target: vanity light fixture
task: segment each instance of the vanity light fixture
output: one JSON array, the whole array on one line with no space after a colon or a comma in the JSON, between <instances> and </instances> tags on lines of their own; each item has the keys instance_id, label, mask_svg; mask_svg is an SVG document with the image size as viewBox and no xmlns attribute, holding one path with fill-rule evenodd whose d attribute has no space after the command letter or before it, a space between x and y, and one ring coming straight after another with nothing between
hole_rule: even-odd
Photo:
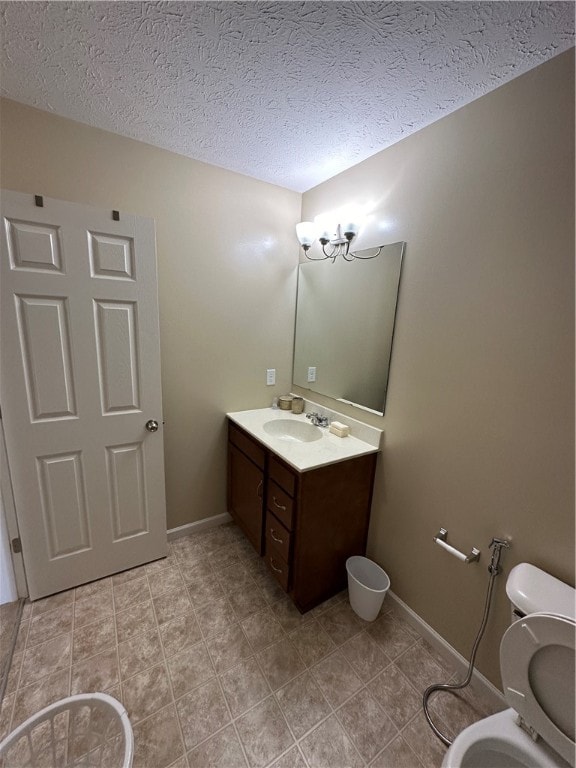
<instances>
[{"instance_id":1,"label":"vanity light fixture","mask_svg":"<svg viewBox=\"0 0 576 768\"><path fill-rule=\"evenodd\" d=\"M342 256L345 260L350 262L356 259L373 259L381 253L381 247L377 248L376 253L369 256L358 256L350 250L350 244L358 232L359 226L352 222L342 225L338 223L333 234L325 228L319 232L316 225L312 222L300 222L296 227L296 234L306 256L310 260L322 260L331 259L333 263L338 256ZM317 237L321 244L323 256L309 256L309 250Z\"/></svg>"}]
</instances>

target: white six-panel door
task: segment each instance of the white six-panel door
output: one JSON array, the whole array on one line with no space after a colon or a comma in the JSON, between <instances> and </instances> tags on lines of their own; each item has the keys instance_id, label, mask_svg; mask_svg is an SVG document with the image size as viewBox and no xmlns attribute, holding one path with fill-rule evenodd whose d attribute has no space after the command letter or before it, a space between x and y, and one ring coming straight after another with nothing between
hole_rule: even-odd
<instances>
[{"instance_id":1,"label":"white six-panel door","mask_svg":"<svg viewBox=\"0 0 576 768\"><path fill-rule=\"evenodd\" d=\"M119 221L113 220L112 212L44 197L42 207L37 206L33 195L2 191L1 318L1 345L0 393L8 456L30 597L35 599L166 555L165 499L155 238L154 221L121 213ZM148 431L146 423L158 422L158 431Z\"/></svg>"}]
</instances>

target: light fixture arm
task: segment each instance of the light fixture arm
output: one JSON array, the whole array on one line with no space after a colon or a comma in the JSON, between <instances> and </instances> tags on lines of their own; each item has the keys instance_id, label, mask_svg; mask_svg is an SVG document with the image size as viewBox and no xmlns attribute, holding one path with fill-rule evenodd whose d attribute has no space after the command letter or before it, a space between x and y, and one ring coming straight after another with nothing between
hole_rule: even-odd
<instances>
[{"instance_id":1,"label":"light fixture arm","mask_svg":"<svg viewBox=\"0 0 576 768\"><path fill-rule=\"evenodd\" d=\"M376 248L376 252L370 255L364 256L360 256L356 253L350 252L343 254L343 258L347 261L360 260L367 260L375 258L379 256L382 250L383 245Z\"/></svg>"},{"instance_id":2,"label":"light fixture arm","mask_svg":"<svg viewBox=\"0 0 576 768\"><path fill-rule=\"evenodd\" d=\"M376 248L376 252L367 256L360 256L350 250L351 243L358 233L358 226L353 223L348 223L343 227L339 223L336 228L335 236L331 237L328 231L324 231L318 238L322 248L323 256L309 256L309 251L315 239L314 225L310 222L303 222L297 226L297 235L307 259L314 261L331 259L333 264L338 256L349 262L358 259L364 260L375 258L381 253L382 246Z\"/></svg>"}]
</instances>

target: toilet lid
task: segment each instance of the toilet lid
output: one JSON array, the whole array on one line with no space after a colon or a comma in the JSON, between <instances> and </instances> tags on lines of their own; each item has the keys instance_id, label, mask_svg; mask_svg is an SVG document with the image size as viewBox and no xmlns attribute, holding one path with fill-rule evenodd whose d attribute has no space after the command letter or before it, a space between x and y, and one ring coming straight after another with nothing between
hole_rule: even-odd
<instances>
[{"instance_id":1,"label":"toilet lid","mask_svg":"<svg viewBox=\"0 0 576 768\"><path fill-rule=\"evenodd\" d=\"M575 730L575 650L576 622L568 617L545 613L534 613L513 623L505 633L500 648L500 663L505 696L508 702L521 716L527 725L531 726L551 747L574 766Z\"/></svg>"}]
</instances>

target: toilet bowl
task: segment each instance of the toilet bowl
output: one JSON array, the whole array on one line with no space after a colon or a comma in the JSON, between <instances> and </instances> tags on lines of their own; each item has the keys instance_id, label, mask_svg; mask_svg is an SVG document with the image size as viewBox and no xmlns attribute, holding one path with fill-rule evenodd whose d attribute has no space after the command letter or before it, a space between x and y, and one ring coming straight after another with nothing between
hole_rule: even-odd
<instances>
[{"instance_id":1,"label":"toilet bowl","mask_svg":"<svg viewBox=\"0 0 576 768\"><path fill-rule=\"evenodd\" d=\"M517 724L517 713L511 708L484 719L468 727L459 734L446 754L442 764L444 768L570 768L570 764L564 760L542 740L536 742L523 730Z\"/></svg>"},{"instance_id":2,"label":"toilet bowl","mask_svg":"<svg viewBox=\"0 0 576 768\"><path fill-rule=\"evenodd\" d=\"M575 768L575 669L576 625L575 590L527 563L513 569L507 581L507 591L512 603L515 621L504 634L500 648L500 663L504 694L511 708L473 724L459 734L447 752L442 764L443 768ZM554 612L546 611L545 606L551 606Z\"/></svg>"}]
</instances>

